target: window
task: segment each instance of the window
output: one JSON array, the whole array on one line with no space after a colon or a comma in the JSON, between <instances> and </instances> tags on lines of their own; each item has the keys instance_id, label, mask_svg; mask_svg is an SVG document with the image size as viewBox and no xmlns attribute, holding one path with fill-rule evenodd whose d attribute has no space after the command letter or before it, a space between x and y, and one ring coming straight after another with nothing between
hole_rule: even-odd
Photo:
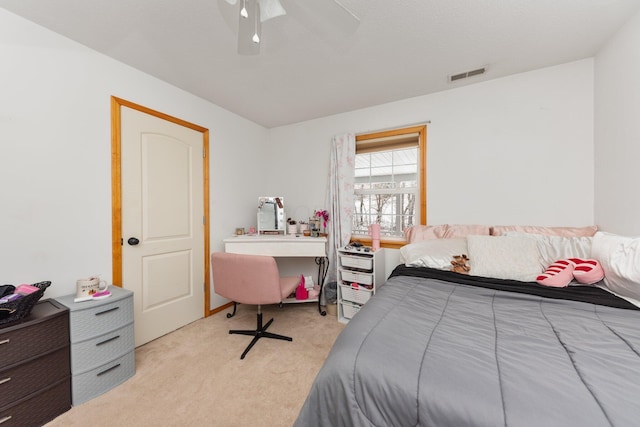
<instances>
[{"instance_id":1,"label":"window","mask_svg":"<svg viewBox=\"0 0 640 427\"><path fill-rule=\"evenodd\" d=\"M356 136L356 147L354 201L355 202L352 229L353 235L368 235L368 226L374 223L381 223L381 239L392 239L402 238L404 229L410 226L425 223L426 216L425 166L426 126L415 127L364 135Z\"/></svg>"}]
</instances>

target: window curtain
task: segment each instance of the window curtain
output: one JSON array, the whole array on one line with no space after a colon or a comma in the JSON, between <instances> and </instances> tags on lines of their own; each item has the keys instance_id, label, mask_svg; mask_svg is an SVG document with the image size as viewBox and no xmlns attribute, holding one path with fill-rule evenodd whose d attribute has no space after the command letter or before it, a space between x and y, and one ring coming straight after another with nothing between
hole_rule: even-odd
<instances>
[{"instance_id":1,"label":"window curtain","mask_svg":"<svg viewBox=\"0 0 640 427\"><path fill-rule=\"evenodd\" d=\"M331 150L329 178L325 204L329 213L328 232L328 247L327 252L329 263L329 267L324 284L337 280L337 249L349 243L350 239L354 204L355 138L355 134L347 133L333 137Z\"/></svg>"}]
</instances>

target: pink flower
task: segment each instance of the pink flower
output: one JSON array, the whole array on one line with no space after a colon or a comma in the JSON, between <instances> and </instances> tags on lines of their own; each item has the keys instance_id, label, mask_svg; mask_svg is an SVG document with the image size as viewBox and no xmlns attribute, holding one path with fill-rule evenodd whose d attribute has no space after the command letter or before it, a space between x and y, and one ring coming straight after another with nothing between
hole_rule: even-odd
<instances>
[{"instance_id":1,"label":"pink flower","mask_svg":"<svg viewBox=\"0 0 640 427\"><path fill-rule=\"evenodd\" d=\"M326 228L328 220L329 220L329 213L325 210L317 210L319 211L315 211L314 215L319 218L322 218L323 220L323 227L325 227Z\"/></svg>"}]
</instances>

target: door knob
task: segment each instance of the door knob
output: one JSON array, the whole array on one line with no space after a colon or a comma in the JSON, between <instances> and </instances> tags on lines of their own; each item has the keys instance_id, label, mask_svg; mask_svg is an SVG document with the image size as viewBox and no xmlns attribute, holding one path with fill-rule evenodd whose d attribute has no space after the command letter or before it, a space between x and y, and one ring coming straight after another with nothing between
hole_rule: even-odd
<instances>
[{"instance_id":1,"label":"door knob","mask_svg":"<svg viewBox=\"0 0 640 427\"><path fill-rule=\"evenodd\" d=\"M130 245L134 246L139 244L139 240L138 239L134 237L130 237L127 241L129 245Z\"/></svg>"}]
</instances>

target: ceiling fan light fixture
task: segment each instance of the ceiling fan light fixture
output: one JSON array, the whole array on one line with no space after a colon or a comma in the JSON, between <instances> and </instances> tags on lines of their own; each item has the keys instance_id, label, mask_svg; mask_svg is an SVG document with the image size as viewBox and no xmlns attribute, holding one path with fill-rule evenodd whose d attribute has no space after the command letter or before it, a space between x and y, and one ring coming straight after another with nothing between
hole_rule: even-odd
<instances>
[{"instance_id":1,"label":"ceiling fan light fixture","mask_svg":"<svg viewBox=\"0 0 640 427\"><path fill-rule=\"evenodd\" d=\"M286 15L286 11L281 4L279 0L258 0L259 5L260 9L260 19L262 23L270 19L280 16Z\"/></svg>"},{"instance_id":2,"label":"ceiling fan light fixture","mask_svg":"<svg viewBox=\"0 0 640 427\"><path fill-rule=\"evenodd\" d=\"M246 18L248 18L248 13L246 7L246 0L243 0L243 5L240 12L241 17Z\"/></svg>"},{"instance_id":3,"label":"ceiling fan light fixture","mask_svg":"<svg viewBox=\"0 0 640 427\"><path fill-rule=\"evenodd\" d=\"M258 5L256 5L256 11L254 21L254 33L252 37L252 42L256 44L260 44L260 38L258 34L259 28L259 22L258 15L260 12Z\"/></svg>"},{"instance_id":4,"label":"ceiling fan light fixture","mask_svg":"<svg viewBox=\"0 0 640 427\"><path fill-rule=\"evenodd\" d=\"M236 11L238 22L237 51L239 55L258 55L260 52L260 41L262 37L259 6L258 4L258 0L240 0L239 8L245 2L249 18L247 19L243 17L238 13L238 8Z\"/></svg>"}]
</instances>

